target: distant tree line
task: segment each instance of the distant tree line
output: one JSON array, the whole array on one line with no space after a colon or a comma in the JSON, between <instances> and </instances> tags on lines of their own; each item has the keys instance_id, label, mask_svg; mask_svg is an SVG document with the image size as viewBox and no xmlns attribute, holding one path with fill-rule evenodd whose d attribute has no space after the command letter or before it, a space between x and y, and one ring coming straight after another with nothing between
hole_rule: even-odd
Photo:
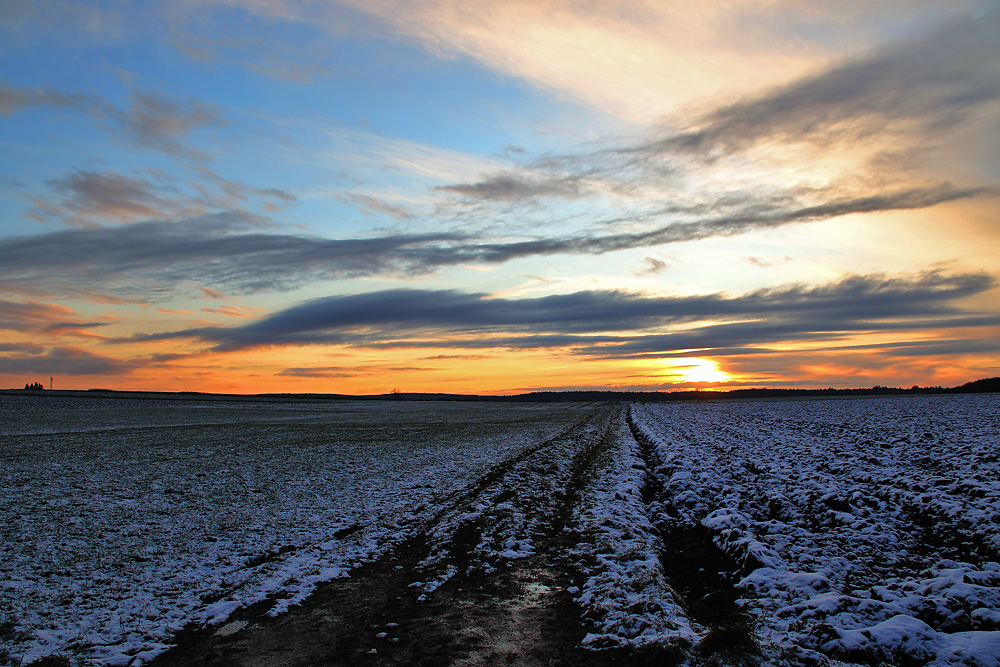
<instances>
[{"instance_id":1,"label":"distant tree line","mask_svg":"<svg viewBox=\"0 0 1000 667\"><path fill-rule=\"evenodd\" d=\"M44 384L37 382L32 383L26 383L23 390L44 390Z\"/></svg>"}]
</instances>

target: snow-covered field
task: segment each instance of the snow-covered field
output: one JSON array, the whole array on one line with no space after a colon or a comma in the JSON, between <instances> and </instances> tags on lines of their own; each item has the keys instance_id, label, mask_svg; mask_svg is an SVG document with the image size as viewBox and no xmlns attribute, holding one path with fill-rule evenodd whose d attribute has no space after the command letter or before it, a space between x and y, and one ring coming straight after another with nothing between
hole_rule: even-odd
<instances>
[{"instance_id":1,"label":"snow-covered field","mask_svg":"<svg viewBox=\"0 0 1000 667\"><path fill-rule=\"evenodd\" d=\"M1000 665L1000 395L972 395L631 405L620 410L583 404L360 402L300 403L1 395L0 400L0 656L15 664L59 652L85 664L140 664L163 650L174 632L190 622L221 626L235 608L269 598L274 615L301 601L322 581L349 575L357 565L383 555L416 531L425 531L432 548L421 583L428 596L457 570L447 559L456 532L473 523L483 534L471 546L487 571L536 553L536 539L567 497L575 500L566 528L578 536L573 551L582 583L569 590L582 607L587 648L659 649L691 664L707 664L710 647L746 636L741 659L776 665Z\"/></svg>"},{"instance_id":2,"label":"snow-covered field","mask_svg":"<svg viewBox=\"0 0 1000 667\"><path fill-rule=\"evenodd\" d=\"M138 664L161 651L172 633L190 622L223 621L234 608L272 595L287 599L276 611L302 600L321 581L344 575L358 563L378 556L404 537L410 525L428 516L441 498L473 481L504 459L578 421L585 411L580 405L539 404L368 402L296 403L40 397L0 394L0 655L14 664L57 653L95 664Z\"/></svg>"},{"instance_id":3,"label":"snow-covered field","mask_svg":"<svg viewBox=\"0 0 1000 667\"><path fill-rule=\"evenodd\" d=\"M982 395L772 402L729 402L633 406L631 423L650 446L649 464L660 494L645 509L664 538L682 527L700 523L739 566L731 575L743 609L753 621L765 654L781 664L823 664L827 658L869 665L1000 665L1000 395Z\"/></svg>"}]
</instances>

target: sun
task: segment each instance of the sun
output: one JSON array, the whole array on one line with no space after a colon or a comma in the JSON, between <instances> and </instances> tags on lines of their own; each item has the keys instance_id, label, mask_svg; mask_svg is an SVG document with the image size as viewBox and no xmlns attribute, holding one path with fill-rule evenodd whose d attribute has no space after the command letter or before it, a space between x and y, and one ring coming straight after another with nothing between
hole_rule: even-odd
<instances>
[{"instance_id":1,"label":"sun","mask_svg":"<svg viewBox=\"0 0 1000 667\"><path fill-rule=\"evenodd\" d=\"M699 358L676 359L677 364L671 369L679 380L697 383L712 383L723 382L730 379L731 375L719 369L718 363L712 360Z\"/></svg>"}]
</instances>

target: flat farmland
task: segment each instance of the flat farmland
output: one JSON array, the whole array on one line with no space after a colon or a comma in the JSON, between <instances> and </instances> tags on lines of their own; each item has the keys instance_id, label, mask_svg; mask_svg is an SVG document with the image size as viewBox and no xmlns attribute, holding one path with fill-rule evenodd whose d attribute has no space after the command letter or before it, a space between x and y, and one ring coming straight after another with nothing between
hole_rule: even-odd
<instances>
[{"instance_id":1,"label":"flat farmland","mask_svg":"<svg viewBox=\"0 0 1000 667\"><path fill-rule=\"evenodd\" d=\"M0 394L0 657L13 665L55 655L66 664L116 665L497 664L1000 665L1000 395L645 404L358 401L320 402L35 396Z\"/></svg>"},{"instance_id":2,"label":"flat farmland","mask_svg":"<svg viewBox=\"0 0 1000 667\"><path fill-rule=\"evenodd\" d=\"M3 647L13 655L81 654L99 663L123 664L156 651L188 622L219 622L236 608L278 594L287 606L301 600L320 581L340 576L391 547L415 520L426 516L439 500L485 474L498 463L580 419L583 408L571 406L385 402L290 403L0 396L0 604L7 629Z\"/></svg>"}]
</instances>

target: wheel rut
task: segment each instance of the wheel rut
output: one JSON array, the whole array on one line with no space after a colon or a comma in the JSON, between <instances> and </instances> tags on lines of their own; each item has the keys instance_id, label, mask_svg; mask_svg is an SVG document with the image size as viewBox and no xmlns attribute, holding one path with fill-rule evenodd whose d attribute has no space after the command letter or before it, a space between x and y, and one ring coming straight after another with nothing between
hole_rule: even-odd
<instances>
[{"instance_id":1,"label":"wheel rut","mask_svg":"<svg viewBox=\"0 0 1000 667\"><path fill-rule=\"evenodd\" d=\"M754 632L752 620L736 605L740 595L734 584L745 574L744 567L715 543L711 530L699 523L689 525L662 514L649 517L663 543L659 558L664 574L688 618L706 630L695 650L703 658L724 658L734 664L757 664L760 653L759 642ZM669 495L656 471L660 463L654 443L634 422L630 411L628 419L629 426L647 469L642 498L648 507L656 503L670 505Z\"/></svg>"},{"instance_id":2,"label":"wheel rut","mask_svg":"<svg viewBox=\"0 0 1000 667\"><path fill-rule=\"evenodd\" d=\"M594 665L629 664L620 654L584 650L579 644L587 630L581 625L579 609L567 589L579 583L569 551L579 540L572 527L573 511L588 480L596 473L602 454L615 444L612 427L625 411L619 406L603 406L573 427L499 465L469 487L448 497L439 511L389 555L351 571L350 577L325 583L301 605L275 618L265 616L271 605L267 602L237 611L223 627L237 629L229 635L216 628L185 630L177 636L178 645L149 663L154 666L263 667L302 665Z\"/></svg>"}]
</instances>

